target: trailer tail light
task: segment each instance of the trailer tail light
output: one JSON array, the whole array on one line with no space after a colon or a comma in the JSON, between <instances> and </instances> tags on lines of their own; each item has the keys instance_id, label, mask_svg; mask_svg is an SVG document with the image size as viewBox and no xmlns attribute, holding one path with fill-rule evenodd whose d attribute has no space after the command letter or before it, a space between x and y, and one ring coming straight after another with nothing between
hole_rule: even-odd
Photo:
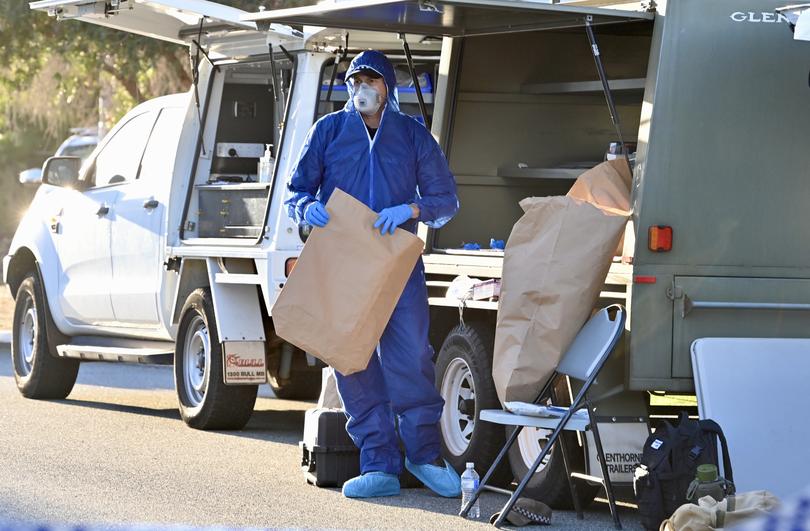
<instances>
[{"instance_id":1,"label":"trailer tail light","mask_svg":"<svg viewBox=\"0 0 810 531\"><path fill-rule=\"evenodd\" d=\"M297 262L297 257L291 257L293 258L288 258L285 263L285 276L289 277L290 274L293 270Z\"/></svg>"},{"instance_id":2,"label":"trailer tail light","mask_svg":"<svg viewBox=\"0 0 810 531\"><path fill-rule=\"evenodd\" d=\"M660 226L651 226L648 231L648 247L651 252L667 252L672 249L673 233L672 227L658 225Z\"/></svg>"},{"instance_id":3,"label":"trailer tail light","mask_svg":"<svg viewBox=\"0 0 810 531\"><path fill-rule=\"evenodd\" d=\"M656 276L650 276L636 275L634 278L634 283L637 284L655 284L657 280Z\"/></svg>"}]
</instances>

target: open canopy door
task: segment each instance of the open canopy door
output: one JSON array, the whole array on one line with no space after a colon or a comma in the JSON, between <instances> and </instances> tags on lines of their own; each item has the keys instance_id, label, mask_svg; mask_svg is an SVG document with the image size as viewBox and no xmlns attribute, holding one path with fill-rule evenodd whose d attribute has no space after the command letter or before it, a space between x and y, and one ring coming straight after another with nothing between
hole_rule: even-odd
<instances>
[{"instance_id":1,"label":"open canopy door","mask_svg":"<svg viewBox=\"0 0 810 531\"><path fill-rule=\"evenodd\" d=\"M794 32L794 39L804 41L810 41L810 4L804 3L784 7L775 10L787 18Z\"/></svg>"},{"instance_id":2,"label":"open canopy door","mask_svg":"<svg viewBox=\"0 0 810 531\"><path fill-rule=\"evenodd\" d=\"M649 20L655 16L651 13L568 6L535 1L507 0L350 0L340 2L288 9L262 11L244 16L242 20L256 22L261 26L271 23L295 24L355 30L387 31L402 33L457 37L584 26L587 16L593 25Z\"/></svg>"},{"instance_id":3,"label":"open canopy door","mask_svg":"<svg viewBox=\"0 0 810 531\"><path fill-rule=\"evenodd\" d=\"M44 11L58 19L75 19L115 29L181 44L188 44L200 32L200 21L203 20L203 32L227 30L256 30L256 24L239 18L247 13L241 10L205 0L40 0L28 3L32 10Z\"/></svg>"}]
</instances>

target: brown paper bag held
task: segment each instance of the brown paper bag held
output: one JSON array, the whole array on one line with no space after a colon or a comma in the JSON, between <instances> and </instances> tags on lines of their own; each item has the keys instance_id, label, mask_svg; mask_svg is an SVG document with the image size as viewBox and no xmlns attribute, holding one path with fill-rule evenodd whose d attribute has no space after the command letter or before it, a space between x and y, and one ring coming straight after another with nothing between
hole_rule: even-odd
<instances>
[{"instance_id":1,"label":"brown paper bag held","mask_svg":"<svg viewBox=\"0 0 810 531\"><path fill-rule=\"evenodd\" d=\"M627 218L627 212L604 208L570 197L525 198L520 204L525 213L515 225L506 245L493 360L493 378L500 401L533 401L586 320L597 300Z\"/></svg>"},{"instance_id":2,"label":"brown paper bag held","mask_svg":"<svg viewBox=\"0 0 810 531\"><path fill-rule=\"evenodd\" d=\"M620 158L604 162L590 169L579 176L567 195L599 206L618 209L624 211L631 211L631 195L632 177L626 159ZM634 252L635 236L630 222L614 253L618 256L632 257Z\"/></svg>"},{"instance_id":3,"label":"brown paper bag held","mask_svg":"<svg viewBox=\"0 0 810 531\"><path fill-rule=\"evenodd\" d=\"M378 215L342 190L336 189L325 206L331 218L325 227L313 230L289 278L272 309L272 316L277 335L320 359L345 375L364 370L391 316L409 277L423 249L423 243L417 236L398 228L393 235L382 235L372 227Z\"/></svg>"}]
</instances>

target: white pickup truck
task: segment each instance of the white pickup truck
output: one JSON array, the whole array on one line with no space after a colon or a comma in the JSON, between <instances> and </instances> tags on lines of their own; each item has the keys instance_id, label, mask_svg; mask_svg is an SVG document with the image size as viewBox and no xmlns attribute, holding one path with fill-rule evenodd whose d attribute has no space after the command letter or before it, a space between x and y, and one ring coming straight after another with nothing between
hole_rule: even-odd
<instances>
[{"instance_id":1,"label":"white pickup truck","mask_svg":"<svg viewBox=\"0 0 810 531\"><path fill-rule=\"evenodd\" d=\"M190 46L196 82L187 93L162 97L137 105L114 126L84 163L77 157L51 157L43 167L40 189L20 223L3 264L3 278L15 297L12 353L15 376L22 395L32 398L63 398L71 392L82 360L174 364L179 409L186 424L199 429L239 429L245 425L253 409L258 385L268 381L278 397L309 399L319 396L322 363L275 336L269 311L308 235L288 219L283 203L286 195L285 181L315 117L342 107L347 93L341 79L350 59L341 50L312 45L312 36L276 23L261 32L240 10L201 0L136 1L44 0L29 4L61 20L72 18ZM418 72L434 75L441 40L414 45ZM419 112L401 52L395 59L402 82L403 109ZM272 151L272 173L258 171L268 145ZM357 38L358 45L372 47L378 43ZM341 64L332 80L334 60Z\"/></svg>"}]
</instances>

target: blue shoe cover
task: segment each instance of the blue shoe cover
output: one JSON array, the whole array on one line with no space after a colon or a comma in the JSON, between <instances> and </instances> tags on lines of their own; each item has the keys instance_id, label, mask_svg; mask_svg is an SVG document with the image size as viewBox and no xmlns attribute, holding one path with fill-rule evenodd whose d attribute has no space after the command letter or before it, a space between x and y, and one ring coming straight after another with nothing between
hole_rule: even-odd
<instances>
[{"instance_id":1,"label":"blue shoe cover","mask_svg":"<svg viewBox=\"0 0 810 531\"><path fill-rule=\"evenodd\" d=\"M460 476L446 460L444 468L429 463L418 465L411 462L406 457L405 464L406 468L426 486L437 494L444 497L457 497L461 495L461 483Z\"/></svg>"},{"instance_id":2,"label":"blue shoe cover","mask_svg":"<svg viewBox=\"0 0 810 531\"><path fill-rule=\"evenodd\" d=\"M398 475L390 474L383 472L375 471L366 473L351 479L345 482L342 489L343 496L350 498L367 498L400 495L400 485Z\"/></svg>"}]
</instances>

